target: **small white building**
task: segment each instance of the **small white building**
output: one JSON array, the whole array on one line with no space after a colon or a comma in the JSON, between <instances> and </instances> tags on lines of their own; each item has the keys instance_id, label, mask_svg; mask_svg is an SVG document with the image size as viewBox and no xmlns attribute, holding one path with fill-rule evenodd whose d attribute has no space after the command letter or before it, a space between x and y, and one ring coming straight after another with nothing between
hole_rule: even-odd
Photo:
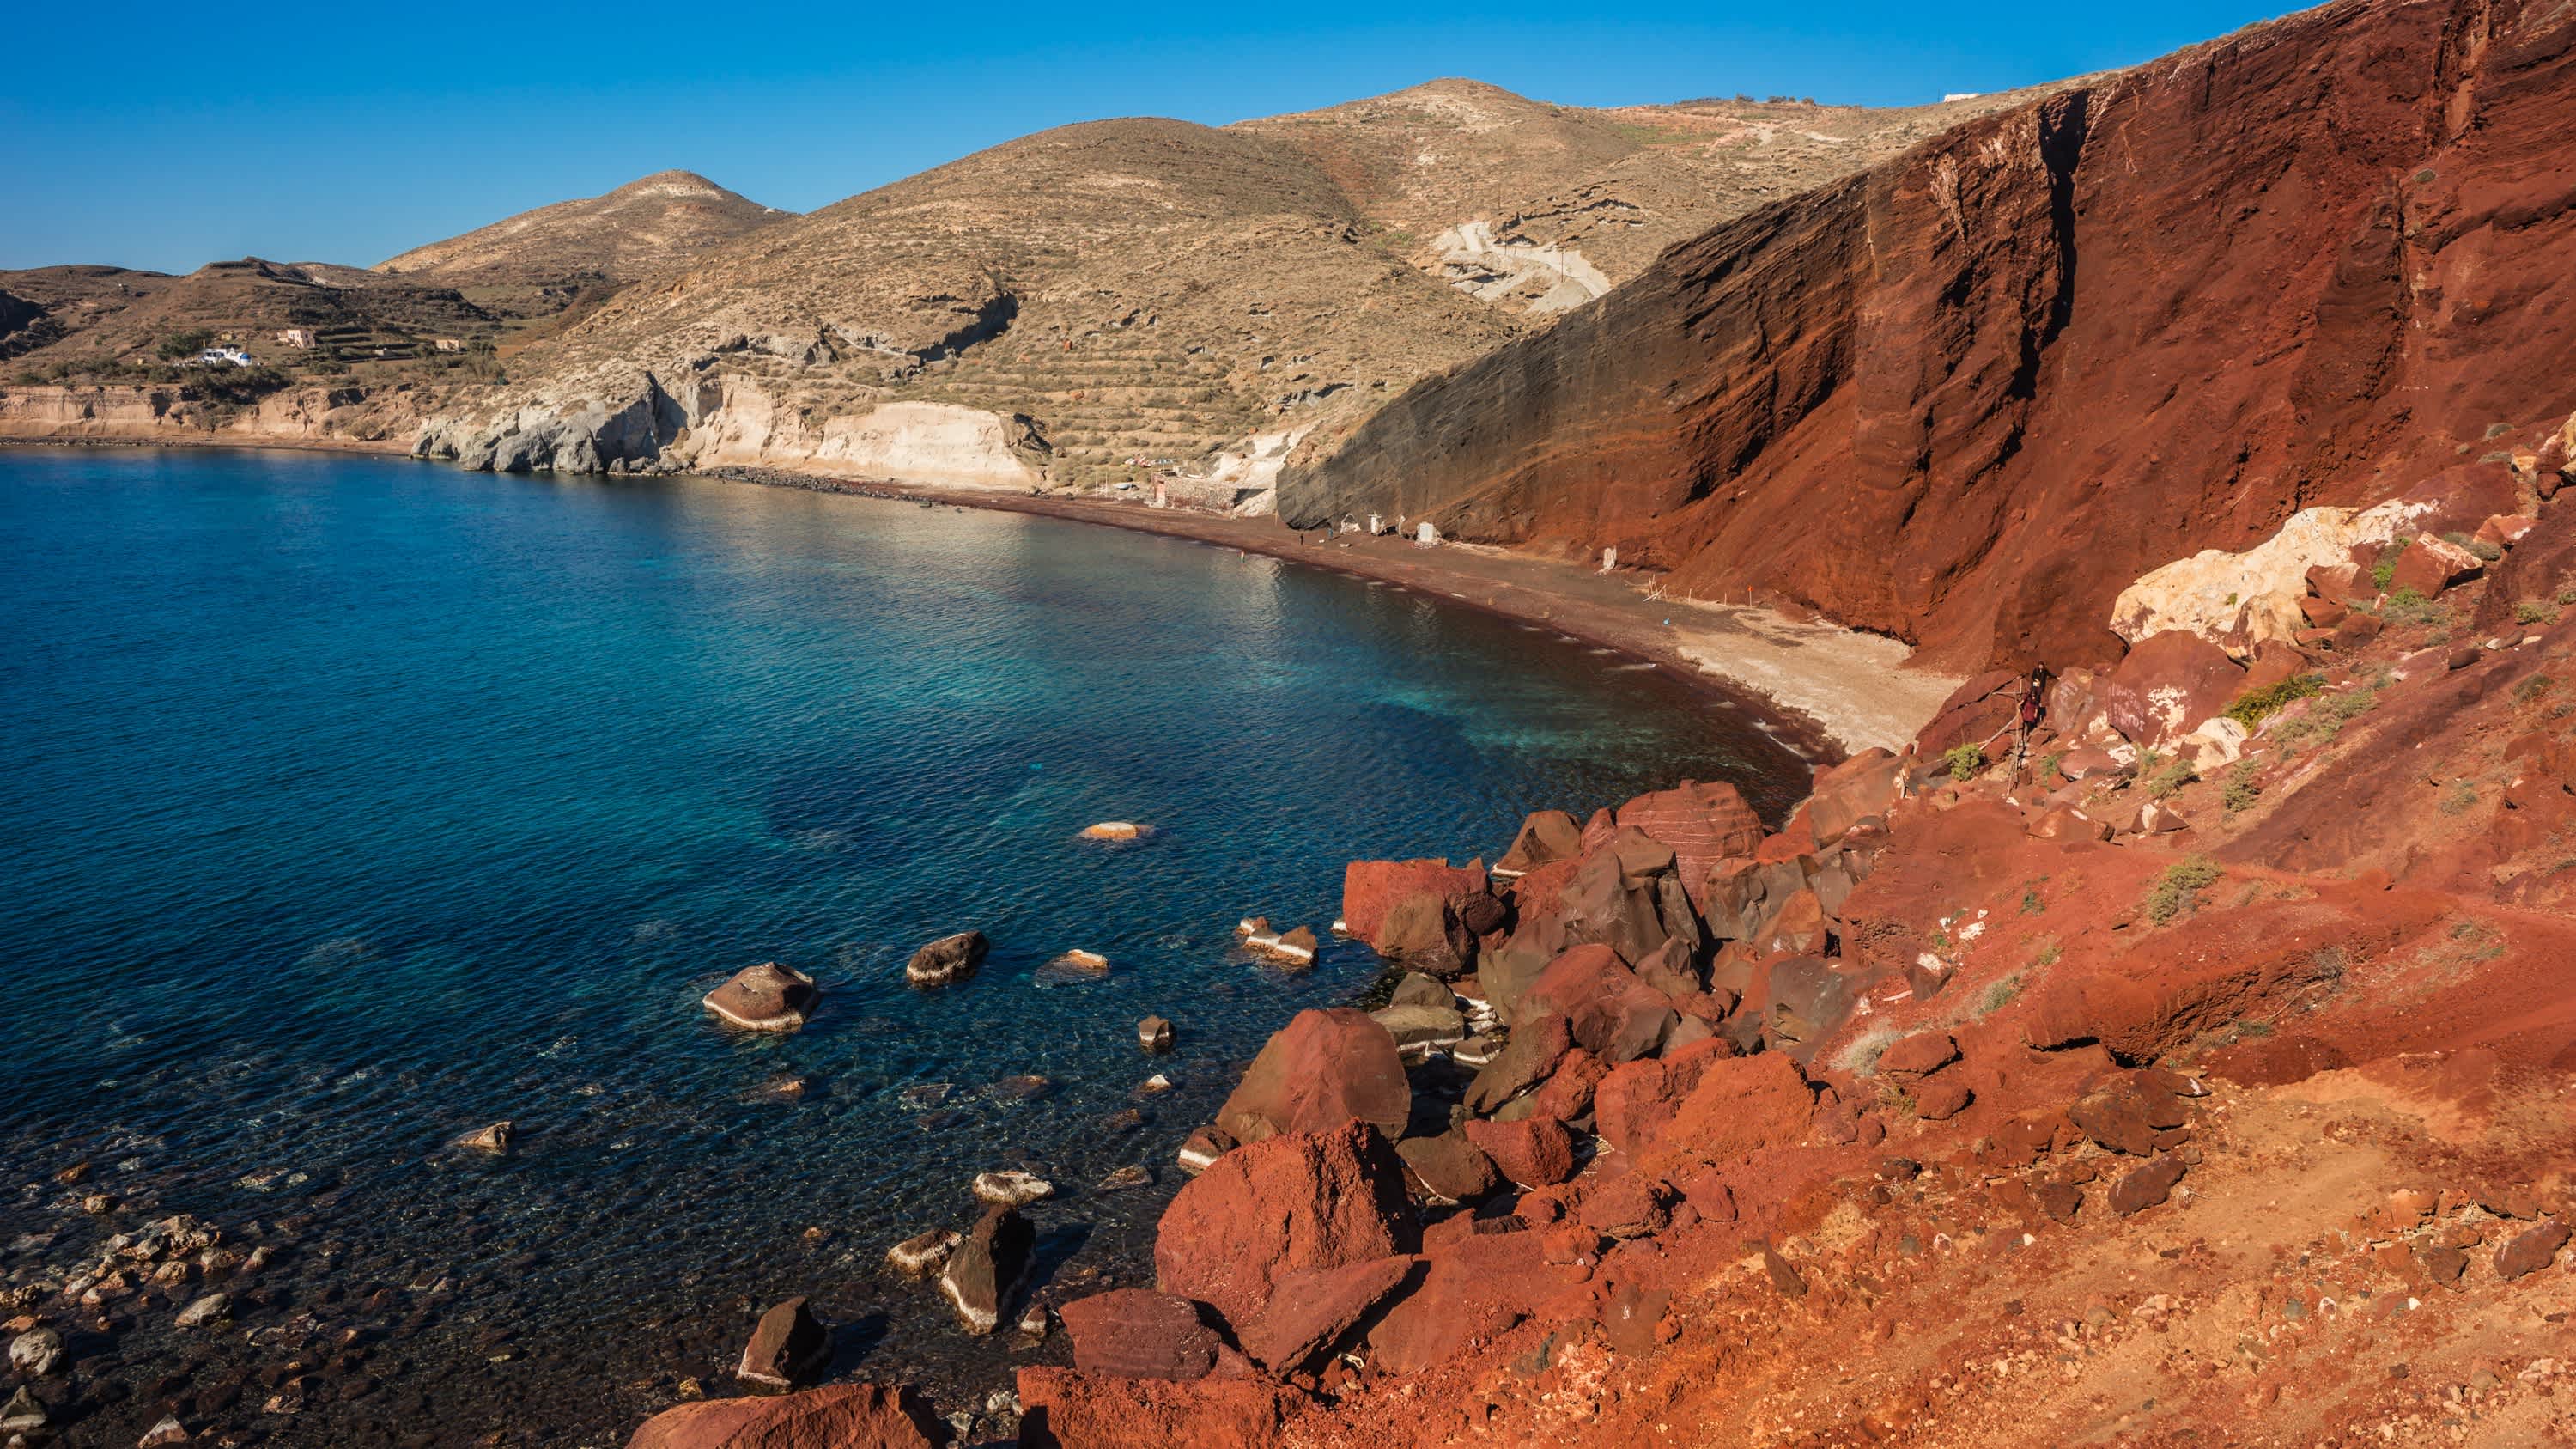
<instances>
[{"instance_id":1,"label":"small white building","mask_svg":"<svg viewBox=\"0 0 2576 1449\"><path fill-rule=\"evenodd\" d=\"M465 345L461 340L452 338L439 338L434 341L435 350L440 353L460 353L465 349Z\"/></svg>"},{"instance_id":2,"label":"small white building","mask_svg":"<svg viewBox=\"0 0 2576 1449\"><path fill-rule=\"evenodd\" d=\"M206 348L197 356L196 363L202 366L230 366L246 368L254 365L252 357L240 346L232 344L222 344Z\"/></svg>"},{"instance_id":3,"label":"small white building","mask_svg":"<svg viewBox=\"0 0 2576 1449\"><path fill-rule=\"evenodd\" d=\"M281 345L301 350L310 350L316 345L315 332L311 328L293 327L276 332L275 339Z\"/></svg>"}]
</instances>

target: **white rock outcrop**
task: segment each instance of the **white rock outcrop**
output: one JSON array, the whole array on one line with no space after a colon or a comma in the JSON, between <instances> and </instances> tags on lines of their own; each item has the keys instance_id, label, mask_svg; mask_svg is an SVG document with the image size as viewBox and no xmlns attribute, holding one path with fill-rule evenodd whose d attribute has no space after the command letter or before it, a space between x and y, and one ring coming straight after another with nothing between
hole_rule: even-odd
<instances>
[{"instance_id":1,"label":"white rock outcrop","mask_svg":"<svg viewBox=\"0 0 2576 1449\"><path fill-rule=\"evenodd\" d=\"M2239 554L2212 549L2160 567L2136 580L2115 602L2109 626L2130 645L2167 630L2188 630L2243 659L2264 641L2287 641L2306 624L2297 601L2308 592L2306 572L2312 566L2344 562L2358 543L2383 543L2412 529L2408 525L2435 505L2392 500L2365 510L2317 506L2292 515L2271 538Z\"/></svg>"}]
</instances>

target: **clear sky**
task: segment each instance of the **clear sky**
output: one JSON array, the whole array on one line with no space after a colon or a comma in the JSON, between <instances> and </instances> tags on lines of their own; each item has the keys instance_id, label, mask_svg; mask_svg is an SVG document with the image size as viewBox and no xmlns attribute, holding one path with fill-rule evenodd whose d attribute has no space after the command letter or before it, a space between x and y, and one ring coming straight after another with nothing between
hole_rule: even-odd
<instances>
[{"instance_id":1,"label":"clear sky","mask_svg":"<svg viewBox=\"0 0 2576 1449\"><path fill-rule=\"evenodd\" d=\"M173 272L240 255L363 264L543 203L598 193L653 170L687 168L770 205L805 211L1015 136L1065 122L1158 114L1212 123L1323 106L1454 74L1563 104L1621 104L1751 92L1860 103L1912 103L2128 65L2287 11L2283 0L2167 0L2141 5L1998 0L1988 4L1512 0L1444 7L1337 0L1142 6L640 0L590 7L544 1L440 0L391 7L285 0L254 6L151 0L136 5L29 5L9 25L16 63L0 93L0 268L97 261Z\"/></svg>"}]
</instances>

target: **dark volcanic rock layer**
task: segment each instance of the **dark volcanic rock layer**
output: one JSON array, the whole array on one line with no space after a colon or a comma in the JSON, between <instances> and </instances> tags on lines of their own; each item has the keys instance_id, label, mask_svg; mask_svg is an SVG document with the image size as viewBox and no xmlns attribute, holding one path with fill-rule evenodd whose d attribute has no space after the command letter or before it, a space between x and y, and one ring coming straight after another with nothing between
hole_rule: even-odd
<instances>
[{"instance_id":1,"label":"dark volcanic rock layer","mask_svg":"<svg viewBox=\"0 0 2576 1449\"><path fill-rule=\"evenodd\" d=\"M2150 567L2205 547L2244 548L2301 506L2367 502L2566 417L2576 385L2565 365L2576 321L2576 9L2540 0L2346 0L1970 124L1855 178L1755 212L1669 249L1647 273L1550 328L1415 387L1330 453L1291 464L1279 511L1299 527L1375 512L1433 519L1452 536L1586 551L1609 546L1694 597L1787 599L1921 645L1933 663L2080 662L2117 656L2103 623L2119 590Z\"/></svg>"}]
</instances>

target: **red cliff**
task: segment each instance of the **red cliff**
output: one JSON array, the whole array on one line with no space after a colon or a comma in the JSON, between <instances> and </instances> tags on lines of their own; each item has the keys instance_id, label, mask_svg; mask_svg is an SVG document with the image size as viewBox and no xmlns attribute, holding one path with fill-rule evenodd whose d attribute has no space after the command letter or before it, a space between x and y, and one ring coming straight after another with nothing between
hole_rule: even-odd
<instances>
[{"instance_id":1,"label":"red cliff","mask_svg":"<svg viewBox=\"0 0 2576 1449\"><path fill-rule=\"evenodd\" d=\"M1966 125L1853 179L1748 215L1668 250L1646 274L1549 329L1415 387L1334 450L1293 467L1281 483L1281 514L1306 527L1372 512L1433 519L1447 535L1578 552L1616 546L1622 564L1669 571L1672 591L1705 598L1789 600L1923 646L1926 660L1962 667L2039 657L2062 664L2117 656L2105 623L2118 590L2149 568L2206 547L2247 547L2301 506L2372 502L2456 462L2533 440L2576 406L2576 81L2576 10L2534 0L2351 0L2277 22Z\"/></svg>"}]
</instances>

